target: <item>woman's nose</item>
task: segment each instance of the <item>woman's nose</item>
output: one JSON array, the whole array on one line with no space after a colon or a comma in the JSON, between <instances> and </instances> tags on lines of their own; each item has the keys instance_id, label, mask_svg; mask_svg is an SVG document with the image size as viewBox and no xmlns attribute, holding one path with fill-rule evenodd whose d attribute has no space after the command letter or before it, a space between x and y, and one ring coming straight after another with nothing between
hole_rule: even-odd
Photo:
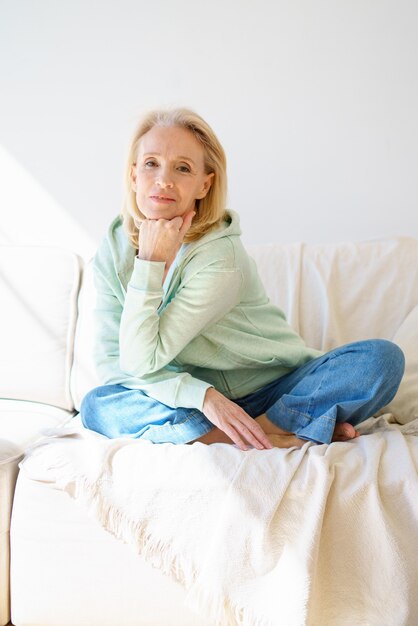
<instances>
[{"instance_id":1,"label":"woman's nose","mask_svg":"<svg viewBox=\"0 0 418 626\"><path fill-rule=\"evenodd\" d=\"M171 178L168 173L164 171L160 171L157 177L156 181L160 188L173 187L173 183Z\"/></svg>"}]
</instances>

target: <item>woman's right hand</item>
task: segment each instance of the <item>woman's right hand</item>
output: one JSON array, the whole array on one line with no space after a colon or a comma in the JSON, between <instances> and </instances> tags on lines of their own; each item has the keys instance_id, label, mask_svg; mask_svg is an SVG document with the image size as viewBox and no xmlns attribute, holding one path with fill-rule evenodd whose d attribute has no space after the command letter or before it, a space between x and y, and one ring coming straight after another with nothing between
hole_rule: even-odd
<instances>
[{"instance_id":1,"label":"woman's right hand","mask_svg":"<svg viewBox=\"0 0 418 626\"><path fill-rule=\"evenodd\" d=\"M185 235L190 228L196 212L191 210L182 216L177 216L171 219L146 219L142 221L139 230L139 243L138 258L151 261L156 261L165 262L168 268L172 263L184 240Z\"/></svg>"},{"instance_id":2,"label":"woman's right hand","mask_svg":"<svg viewBox=\"0 0 418 626\"><path fill-rule=\"evenodd\" d=\"M238 405L224 396L214 388L210 387L206 392L202 411L209 421L221 430L242 450L248 450L246 442L257 449L270 449L273 447L270 441L259 424L252 418Z\"/></svg>"}]
</instances>

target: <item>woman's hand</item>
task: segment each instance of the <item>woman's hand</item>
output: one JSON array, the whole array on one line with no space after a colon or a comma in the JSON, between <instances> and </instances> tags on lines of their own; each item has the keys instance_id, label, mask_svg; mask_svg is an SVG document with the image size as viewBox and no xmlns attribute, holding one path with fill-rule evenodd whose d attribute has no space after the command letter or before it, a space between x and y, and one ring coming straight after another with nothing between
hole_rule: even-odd
<instances>
[{"instance_id":1,"label":"woman's hand","mask_svg":"<svg viewBox=\"0 0 418 626\"><path fill-rule=\"evenodd\" d=\"M195 212L192 210L184 214L184 216L176 216L170 220L162 219L155 220L145 219L141 224L139 231L139 244L138 257L145 260L166 262L166 272L167 272L182 244L185 236L191 225Z\"/></svg>"},{"instance_id":2,"label":"woman's hand","mask_svg":"<svg viewBox=\"0 0 418 626\"><path fill-rule=\"evenodd\" d=\"M248 448L245 442L258 449L270 449L273 447L267 436L259 424L245 412L242 408L219 392L215 388L211 387L206 392L205 398L202 411L209 421L210 421L221 430L242 450L247 450Z\"/></svg>"}]
</instances>

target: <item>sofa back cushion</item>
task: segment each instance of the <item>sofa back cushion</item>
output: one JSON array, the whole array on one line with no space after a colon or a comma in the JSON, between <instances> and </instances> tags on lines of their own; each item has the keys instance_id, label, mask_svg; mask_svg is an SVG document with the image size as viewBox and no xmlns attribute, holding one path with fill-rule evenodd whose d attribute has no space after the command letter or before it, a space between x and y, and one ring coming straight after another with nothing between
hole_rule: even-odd
<instances>
[{"instance_id":1,"label":"sofa back cushion","mask_svg":"<svg viewBox=\"0 0 418 626\"><path fill-rule=\"evenodd\" d=\"M395 416L397 421L404 424L418 419L418 306L414 308L404 321L393 338L393 340L402 350L405 356L406 365L404 375L399 388L395 397L381 412L388 412Z\"/></svg>"},{"instance_id":2,"label":"sofa back cushion","mask_svg":"<svg viewBox=\"0 0 418 626\"><path fill-rule=\"evenodd\" d=\"M301 335L309 346L327 351L345 343L371 338L392 339L405 319L418 303L418 240L407 237L333 244L295 244L246 246L257 263L260 274L271 300L284 310L290 323Z\"/></svg>"},{"instance_id":3,"label":"sofa back cushion","mask_svg":"<svg viewBox=\"0 0 418 626\"><path fill-rule=\"evenodd\" d=\"M77 313L77 302L80 279L81 260L74 253L54 247L7 245L0 247L0 291L2 295L0 333L0 397L4 398L39 402L70 410L74 409L70 391L70 374L73 356L73 344Z\"/></svg>"},{"instance_id":4,"label":"sofa back cushion","mask_svg":"<svg viewBox=\"0 0 418 626\"><path fill-rule=\"evenodd\" d=\"M85 394L91 389L101 384L94 363L95 323L95 317L94 312L96 301L96 294L93 279L92 261L85 265L82 276L82 282L79 296L78 307L79 315L75 337L73 366L71 376L71 392L75 408L79 411L82 400Z\"/></svg>"},{"instance_id":5,"label":"sofa back cushion","mask_svg":"<svg viewBox=\"0 0 418 626\"><path fill-rule=\"evenodd\" d=\"M382 338L396 340L396 334L405 320L418 303L418 240L406 237L398 237L371 241L330 244L306 244L302 243L258 245L246 245L247 250L256 261L260 275L271 301L283 309L289 322L310 346L327 351L339 345L368 338ZM82 398L88 390L100 384L93 362L95 293L92 276L92 270L90 262L85 268L79 302L79 320L76 334L71 386L75 408L79 409ZM418 397L414 392L411 397L417 398L406 407L404 398L398 398L405 410L399 411L399 416L405 421L417 411Z\"/></svg>"}]
</instances>

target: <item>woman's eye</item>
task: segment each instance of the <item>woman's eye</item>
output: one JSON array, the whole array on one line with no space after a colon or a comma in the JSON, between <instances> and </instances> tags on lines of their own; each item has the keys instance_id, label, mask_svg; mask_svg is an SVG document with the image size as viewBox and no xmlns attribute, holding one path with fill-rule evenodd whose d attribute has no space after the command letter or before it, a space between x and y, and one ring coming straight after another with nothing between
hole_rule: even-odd
<instances>
[{"instance_id":1,"label":"woman's eye","mask_svg":"<svg viewBox=\"0 0 418 626\"><path fill-rule=\"evenodd\" d=\"M181 165L177 168L181 171L184 172L188 172L192 171L190 169L187 165Z\"/></svg>"},{"instance_id":2,"label":"woman's eye","mask_svg":"<svg viewBox=\"0 0 418 626\"><path fill-rule=\"evenodd\" d=\"M147 167L154 167L152 166L156 165L155 161L151 160L147 160L144 165Z\"/></svg>"}]
</instances>

